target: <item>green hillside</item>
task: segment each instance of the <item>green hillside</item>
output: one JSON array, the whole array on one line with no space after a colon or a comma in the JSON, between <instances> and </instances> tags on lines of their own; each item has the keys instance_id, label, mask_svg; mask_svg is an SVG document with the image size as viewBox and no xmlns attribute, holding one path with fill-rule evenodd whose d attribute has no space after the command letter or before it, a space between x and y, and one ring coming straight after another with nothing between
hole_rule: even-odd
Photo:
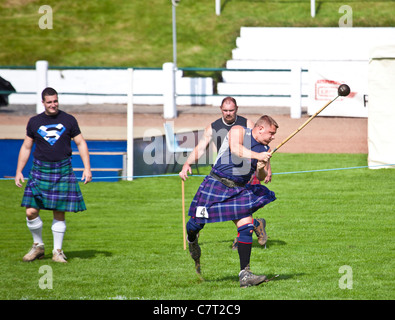
<instances>
[{"instance_id":1,"label":"green hillside","mask_svg":"<svg viewBox=\"0 0 395 320\"><path fill-rule=\"evenodd\" d=\"M161 67L164 62L172 61L172 9L170 0L118 0L88 0L82 1L60 0L0 0L1 17L0 22L0 65L15 65L20 66L33 65L36 60L48 60L51 66L106 66ZM177 27L178 67L222 67L231 56L231 51L235 46L235 40L242 26L291 27L337 27L340 17L339 8L345 4L349 5L352 9L354 27L372 27L395 26L395 0L363 1L350 0L346 2L328 0L317 1L317 13L315 18L310 17L310 0L222 0L222 15L215 16L215 0L181 0L177 10ZM45 14L39 12L39 8L44 4L52 7L53 29L41 29L38 22Z\"/></svg>"}]
</instances>

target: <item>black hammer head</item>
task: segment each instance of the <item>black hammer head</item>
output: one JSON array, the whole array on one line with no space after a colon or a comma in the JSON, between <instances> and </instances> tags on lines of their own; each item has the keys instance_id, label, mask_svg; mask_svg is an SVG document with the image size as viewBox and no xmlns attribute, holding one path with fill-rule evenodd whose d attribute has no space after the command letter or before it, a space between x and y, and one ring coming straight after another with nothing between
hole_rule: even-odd
<instances>
[{"instance_id":1,"label":"black hammer head","mask_svg":"<svg viewBox=\"0 0 395 320\"><path fill-rule=\"evenodd\" d=\"M348 96L350 93L350 87L346 84L341 84L338 88L338 95L341 96Z\"/></svg>"}]
</instances>

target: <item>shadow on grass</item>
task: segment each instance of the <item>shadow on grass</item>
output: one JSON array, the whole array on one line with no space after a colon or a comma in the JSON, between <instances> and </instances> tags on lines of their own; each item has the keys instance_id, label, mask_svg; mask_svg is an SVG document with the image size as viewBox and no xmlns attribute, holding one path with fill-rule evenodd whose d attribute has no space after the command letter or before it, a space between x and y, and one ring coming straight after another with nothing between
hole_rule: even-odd
<instances>
[{"instance_id":1,"label":"shadow on grass","mask_svg":"<svg viewBox=\"0 0 395 320\"><path fill-rule=\"evenodd\" d=\"M282 246L288 244L284 241L280 240L274 240L268 239L266 243L266 248L269 248L271 246ZM265 249L265 246L262 246L259 244L257 239L254 239L253 242L253 247L260 247L264 249Z\"/></svg>"},{"instance_id":2,"label":"shadow on grass","mask_svg":"<svg viewBox=\"0 0 395 320\"><path fill-rule=\"evenodd\" d=\"M266 276L269 280L268 282L280 281L285 280L289 280L295 277L297 277L305 275L305 273L297 273L293 274L266 274ZM207 278L204 277L204 273L200 276L199 282L209 282L230 281L234 281L238 283L239 279L237 275L228 275L226 276L213 279Z\"/></svg>"},{"instance_id":3,"label":"shadow on grass","mask_svg":"<svg viewBox=\"0 0 395 320\"><path fill-rule=\"evenodd\" d=\"M266 248L268 248L271 246L282 246L288 244L284 241L280 240L274 240L268 239L266 243ZM253 242L252 247L259 247L263 249L265 249L265 246L261 246L258 242L257 239L254 239ZM220 243L229 243L231 248L234 240L234 239L230 240L222 240L217 242ZM199 242L200 245L204 244L204 242L201 243ZM206 242L208 242L207 240Z\"/></svg>"},{"instance_id":4,"label":"shadow on grass","mask_svg":"<svg viewBox=\"0 0 395 320\"><path fill-rule=\"evenodd\" d=\"M68 260L75 259L93 259L97 257L98 256L103 256L108 257L112 256L112 253L107 251L95 250L82 250L78 251L69 251L65 252L66 256L67 256Z\"/></svg>"}]
</instances>

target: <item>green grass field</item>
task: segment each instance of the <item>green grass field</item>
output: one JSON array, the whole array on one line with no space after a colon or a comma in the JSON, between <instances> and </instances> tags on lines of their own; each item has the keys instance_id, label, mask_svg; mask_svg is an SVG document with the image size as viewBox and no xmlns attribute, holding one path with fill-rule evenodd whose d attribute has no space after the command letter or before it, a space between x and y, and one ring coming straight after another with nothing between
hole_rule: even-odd
<instances>
[{"instance_id":1,"label":"green grass field","mask_svg":"<svg viewBox=\"0 0 395 320\"><path fill-rule=\"evenodd\" d=\"M1 277L0 300L39 299L84 300L113 299L148 300L250 300L273 299L279 300L364 299L394 300L394 216L393 212L395 169L372 170L367 168L306 173L278 174L284 172L366 166L366 154L287 154L277 153L272 160L273 172L277 173L268 187L276 192L277 200L257 212L255 216L267 219L268 244L266 250L258 244L255 236L252 250L251 267L256 274L280 275L275 281L240 290L238 281L239 261L237 252L230 249L237 231L232 222L219 223L206 225L199 240L202 248L202 280L195 274L193 261L183 249L182 230L181 181L175 176L137 179L131 182L94 182L82 187L88 212L67 214L67 230L63 247L69 264L58 264L51 261L52 241L51 227L52 213L43 211L41 215L44 222L43 238L46 244L46 255L43 260L26 263L22 262L22 257L30 249L32 238L26 226L24 209L19 206L23 192L14 185L13 181L0 181L1 222L0 227L0 269ZM203 177L192 177L184 184L187 209ZM53 289L40 289L40 278L48 274L39 272L43 266L52 268ZM352 285L350 289L342 289L338 282ZM338 273L344 266L348 266L347 273ZM345 276L353 276L348 278L347 283L341 279ZM208 172L208 166L200 171Z\"/></svg>"},{"instance_id":2,"label":"green grass field","mask_svg":"<svg viewBox=\"0 0 395 320\"><path fill-rule=\"evenodd\" d=\"M43 260L23 264L22 257L30 249L32 238L26 226L24 209L20 207L23 190L16 187L12 181L0 181L0 300L246 300L317 300L394 299L394 225L395 171L391 169L374 170L363 168L357 169L275 175L268 187L276 192L277 200L255 214L265 218L269 237L267 249L261 248L254 237L251 262L253 273L279 276L276 280L257 287L240 290L238 281L239 261L237 252L230 250L236 231L232 222L207 225L201 234L203 280L196 275L192 260L183 248L182 233L181 183L178 177L145 178L115 183L95 182L82 187L88 211L83 213L67 214L67 231L63 247L69 261L66 265L52 262L51 212L42 212L44 227L43 233L47 254ZM89 0L75 1L0 0L1 19L0 24L0 65L33 66L36 60L48 60L50 66L161 67L164 62L172 61L172 23L170 0L132 1ZM310 0L224 1L221 17L215 16L213 0L182 0L177 9L178 67L223 67L229 59L241 26L292 27L337 27L340 16L339 7L347 3L353 9L353 27L386 27L395 25L394 0L364 1L317 1L318 12L315 18L310 17ZM273 157L272 165L274 173L366 166L366 155L328 154L278 154ZM39 7L45 4L53 8L53 30L39 29ZM191 177L185 184L187 209L203 177ZM40 285L46 270L52 270L53 289L42 289ZM351 288L341 289L345 275ZM349 273L338 273L346 266ZM210 168L202 168L207 174Z\"/></svg>"},{"instance_id":3,"label":"green grass field","mask_svg":"<svg viewBox=\"0 0 395 320\"><path fill-rule=\"evenodd\" d=\"M173 61L172 48L172 9L170 0L124 0L120 1L102 0L87 0L83 1L65 0L48 0L44 2L36 0L0 0L1 17L0 22L0 65L33 66L36 60L47 60L51 66L77 66L162 67L163 63ZM178 67L224 67L226 60L231 59L231 50L235 48L235 41L242 26L287 27L338 27L340 19L344 13L339 13L339 8L347 3L352 9L353 27L387 27L395 25L395 16L393 12L395 0L328 0L316 1L317 12L315 19L310 16L310 0L277 0L263 1L259 0L229 1L222 0L222 12L220 16L215 15L215 0L182 0L176 10ZM45 15L38 12L40 7L45 4L52 8L52 29L41 29L38 22Z\"/></svg>"}]
</instances>

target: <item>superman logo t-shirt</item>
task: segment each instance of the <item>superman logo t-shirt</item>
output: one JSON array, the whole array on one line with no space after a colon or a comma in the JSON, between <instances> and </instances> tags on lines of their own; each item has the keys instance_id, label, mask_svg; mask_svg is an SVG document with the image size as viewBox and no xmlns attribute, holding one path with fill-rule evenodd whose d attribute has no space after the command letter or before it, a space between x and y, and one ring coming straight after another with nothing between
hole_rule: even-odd
<instances>
[{"instance_id":1,"label":"superman logo t-shirt","mask_svg":"<svg viewBox=\"0 0 395 320\"><path fill-rule=\"evenodd\" d=\"M71 115L70 115L60 110L55 116L49 116L44 113L42 113L31 118L28 123L26 133L29 137L33 139L36 145L33 155L38 160L51 162L63 160L71 156L72 152L71 143L71 139L80 134L80 129L77 120Z\"/></svg>"}]
</instances>

